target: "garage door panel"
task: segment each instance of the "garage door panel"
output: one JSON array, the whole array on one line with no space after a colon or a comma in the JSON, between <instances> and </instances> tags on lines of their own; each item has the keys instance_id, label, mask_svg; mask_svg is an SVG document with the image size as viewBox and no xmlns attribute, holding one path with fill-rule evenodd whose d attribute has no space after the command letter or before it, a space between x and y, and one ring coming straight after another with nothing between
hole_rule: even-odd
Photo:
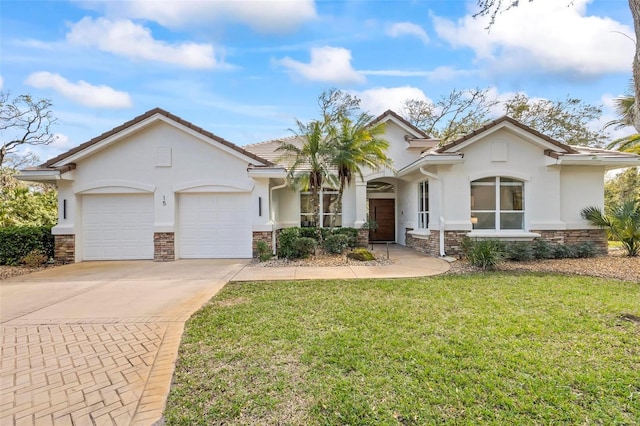
<instances>
[{"instance_id":1,"label":"garage door panel","mask_svg":"<svg viewBox=\"0 0 640 426\"><path fill-rule=\"evenodd\" d=\"M83 260L153 259L153 195L124 195L102 194L83 196Z\"/></svg>"},{"instance_id":2,"label":"garage door panel","mask_svg":"<svg viewBox=\"0 0 640 426\"><path fill-rule=\"evenodd\" d=\"M184 258L248 258L252 255L251 251L252 239L250 210L250 193L211 193L209 194L180 194L179 199L179 226L180 256Z\"/></svg>"}]
</instances>

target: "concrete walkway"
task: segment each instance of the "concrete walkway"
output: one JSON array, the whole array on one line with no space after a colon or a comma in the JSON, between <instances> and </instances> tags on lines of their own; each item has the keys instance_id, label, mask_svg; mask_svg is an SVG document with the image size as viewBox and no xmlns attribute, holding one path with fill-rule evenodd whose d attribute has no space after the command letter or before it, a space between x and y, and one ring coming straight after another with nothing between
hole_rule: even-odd
<instances>
[{"instance_id":1,"label":"concrete walkway","mask_svg":"<svg viewBox=\"0 0 640 426\"><path fill-rule=\"evenodd\" d=\"M427 256L412 249L394 244L374 244L373 252L377 258L386 258L388 249L389 258L394 262L390 265L380 266L349 266L327 267L272 267L248 266L244 268L234 277L232 281L265 281L288 280L319 279L405 278L437 275L449 271L450 263L442 259Z\"/></svg>"},{"instance_id":2,"label":"concrete walkway","mask_svg":"<svg viewBox=\"0 0 640 426\"><path fill-rule=\"evenodd\" d=\"M185 321L230 280L277 280L351 278L383 278L424 276L442 273L449 269L448 263L393 244L388 250L394 265L378 266L270 268L247 266L248 260L182 260L166 263L146 261L111 262L83 262L0 281L0 425L150 425L161 418L169 389ZM375 246L378 255L386 256L386 246Z\"/></svg>"}]
</instances>

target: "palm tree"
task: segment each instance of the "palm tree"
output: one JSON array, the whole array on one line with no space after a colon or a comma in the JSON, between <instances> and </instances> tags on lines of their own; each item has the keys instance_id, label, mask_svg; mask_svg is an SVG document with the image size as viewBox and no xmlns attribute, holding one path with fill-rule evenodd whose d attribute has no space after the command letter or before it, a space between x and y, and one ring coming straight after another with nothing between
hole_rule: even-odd
<instances>
[{"instance_id":1,"label":"palm tree","mask_svg":"<svg viewBox=\"0 0 640 426\"><path fill-rule=\"evenodd\" d=\"M288 164L288 177L291 185L300 190L310 192L315 226L319 237L321 237L320 228L320 212L319 195L324 185L335 186L337 179L331 168L332 162L333 149L327 136L326 123L315 120L306 124L298 120L297 122L298 130L294 132L299 140L303 142L299 145L294 142L282 142L276 150L283 153L279 160L285 160Z\"/></svg>"},{"instance_id":2,"label":"palm tree","mask_svg":"<svg viewBox=\"0 0 640 426\"><path fill-rule=\"evenodd\" d=\"M391 159L386 155L386 151L389 147L389 143L380 136L384 134L385 127L383 122L371 124L371 116L363 112L354 120L345 115L338 116L336 122L332 124L329 131L333 150L332 163L337 172L338 184L338 208L341 212L343 194L346 187L350 185L355 174L363 179L362 168L367 167L374 170L384 166L391 166Z\"/></svg>"},{"instance_id":3,"label":"palm tree","mask_svg":"<svg viewBox=\"0 0 640 426\"><path fill-rule=\"evenodd\" d=\"M592 224L608 231L610 238L617 241L621 241L628 256L637 256L640 252L640 203L633 201L628 201L607 208L606 214L596 207L587 207L581 211L581 216Z\"/></svg>"},{"instance_id":4,"label":"palm tree","mask_svg":"<svg viewBox=\"0 0 640 426\"><path fill-rule=\"evenodd\" d=\"M615 99L614 103L616 112L619 118L606 123L605 128L612 127L617 131L626 127L630 127L634 125L636 112L635 107L635 97L630 94L626 94ZM614 149L621 151L640 154L640 134L636 133L615 140L605 147L608 149ZM631 83L631 90L633 87Z\"/></svg>"}]
</instances>

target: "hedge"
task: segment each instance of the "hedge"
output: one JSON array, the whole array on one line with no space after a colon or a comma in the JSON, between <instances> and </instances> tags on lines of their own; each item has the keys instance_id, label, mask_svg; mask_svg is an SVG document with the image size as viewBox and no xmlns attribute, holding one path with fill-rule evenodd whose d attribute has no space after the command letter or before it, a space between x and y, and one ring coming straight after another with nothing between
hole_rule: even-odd
<instances>
[{"instance_id":1,"label":"hedge","mask_svg":"<svg viewBox=\"0 0 640 426\"><path fill-rule=\"evenodd\" d=\"M14 265L19 264L24 257L34 250L40 251L48 258L52 258L54 254L54 238L49 227L10 226L0 228L0 264L7 265Z\"/></svg>"}]
</instances>

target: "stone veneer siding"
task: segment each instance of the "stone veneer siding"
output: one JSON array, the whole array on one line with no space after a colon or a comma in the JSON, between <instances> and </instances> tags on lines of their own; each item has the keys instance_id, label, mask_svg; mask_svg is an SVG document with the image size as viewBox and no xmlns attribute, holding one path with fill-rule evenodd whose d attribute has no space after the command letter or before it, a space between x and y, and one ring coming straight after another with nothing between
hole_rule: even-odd
<instances>
[{"instance_id":1,"label":"stone veneer siding","mask_svg":"<svg viewBox=\"0 0 640 426\"><path fill-rule=\"evenodd\" d=\"M358 233L356 239L356 246L359 247L367 247L369 240L369 230L367 229L358 229Z\"/></svg>"},{"instance_id":2,"label":"stone veneer siding","mask_svg":"<svg viewBox=\"0 0 640 426\"><path fill-rule=\"evenodd\" d=\"M556 230L530 231L541 234L540 238L547 241L552 244L556 245L560 244L571 245L585 243L594 243L597 255L606 255L608 252L608 241L606 231L599 229L578 229L574 230Z\"/></svg>"},{"instance_id":3,"label":"stone veneer siding","mask_svg":"<svg viewBox=\"0 0 640 426\"><path fill-rule=\"evenodd\" d=\"M266 243L273 252L272 237L272 231L253 231L252 256L257 259L258 255L257 248L257 244L260 240Z\"/></svg>"},{"instance_id":4,"label":"stone veneer siding","mask_svg":"<svg viewBox=\"0 0 640 426\"><path fill-rule=\"evenodd\" d=\"M161 233L154 233L154 261L164 262L165 261L175 261L175 234L172 232L163 232Z\"/></svg>"},{"instance_id":5,"label":"stone veneer siding","mask_svg":"<svg viewBox=\"0 0 640 426\"><path fill-rule=\"evenodd\" d=\"M584 243L594 243L597 255L606 255L608 248L607 236L605 230L595 229L581 229L579 230L558 230L530 231L541 235L540 239L548 241L552 245L564 244L569 245ZM418 251L431 255L439 256L439 231L431 231L429 236L416 237L410 234L411 228L407 228L406 237L406 245ZM462 254L461 249L461 241L469 231L445 231L445 253L449 256L459 256Z\"/></svg>"},{"instance_id":6,"label":"stone veneer siding","mask_svg":"<svg viewBox=\"0 0 640 426\"><path fill-rule=\"evenodd\" d=\"M54 261L61 263L75 263L75 235L54 235Z\"/></svg>"}]
</instances>

